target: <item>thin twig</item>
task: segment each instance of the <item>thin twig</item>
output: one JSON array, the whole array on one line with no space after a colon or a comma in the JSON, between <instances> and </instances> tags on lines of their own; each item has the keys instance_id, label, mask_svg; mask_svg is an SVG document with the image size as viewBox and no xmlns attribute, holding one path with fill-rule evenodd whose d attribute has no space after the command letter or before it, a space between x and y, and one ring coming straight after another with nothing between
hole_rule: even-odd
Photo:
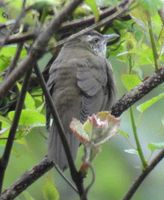
<instances>
[{"instance_id":1,"label":"thin twig","mask_svg":"<svg viewBox=\"0 0 164 200\"><path fill-rule=\"evenodd\" d=\"M63 23L57 32L60 33L62 32L65 33L65 31L70 31L70 30L72 31L67 34L72 35L73 30L75 33L75 29L82 29L87 26L89 26L95 23L95 18L92 14L91 16L83 18L84 19L78 19ZM35 38L37 34L35 33L27 33L25 34L21 34L13 35L9 36L7 41L4 43L7 44L18 43L24 41L30 40ZM100 14L100 20L104 19L104 18L108 17L117 11L118 8L122 8L130 1L128 0L124 1L122 1L118 6L111 8L104 9ZM120 19L120 20L124 20L125 16L121 16ZM131 17L129 16L125 18L131 19ZM6 26L6 24L2 24L2 28L4 26ZM0 39L0 43L1 43L3 39ZM0 27L1 29L1 24Z\"/></svg>"},{"instance_id":2,"label":"thin twig","mask_svg":"<svg viewBox=\"0 0 164 200\"><path fill-rule=\"evenodd\" d=\"M91 188L95 181L95 172L93 167L91 163L89 165L89 169L91 170L91 174L92 178L91 176L91 181L87 187L86 188L86 192L85 190L86 194L87 194Z\"/></svg>"},{"instance_id":3,"label":"thin twig","mask_svg":"<svg viewBox=\"0 0 164 200\"><path fill-rule=\"evenodd\" d=\"M139 139L136 126L134 116L132 107L130 107L130 116L132 127L134 138L136 143L137 149L140 159L142 163L143 168L144 170L147 166L147 163L144 156L141 145Z\"/></svg>"},{"instance_id":4,"label":"thin twig","mask_svg":"<svg viewBox=\"0 0 164 200\"><path fill-rule=\"evenodd\" d=\"M78 193L78 191L74 184L68 179L60 169L55 163L54 166L57 171L60 175L66 182L66 184L67 182L69 186L77 193Z\"/></svg>"},{"instance_id":5,"label":"thin twig","mask_svg":"<svg viewBox=\"0 0 164 200\"><path fill-rule=\"evenodd\" d=\"M104 26L115 19L116 19L127 11L129 7L134 1L135 0L128 0L126 4L125 4L120 7L116 7L116 11L109 16L108 16L105 18L86 28L74 34L73 34L69 37L65 39L59 41L56 46L51 49L53 49L60 46L69 41L86 33L93 30L94 29L100 28L100 27Z\"/></svg>"},{"instance_id":6,"label":"thin twig","mask_svg":"<svg viewBox=\"0 0 164 200\"><path fill-rule=\"evenodd\" d=\"M158 58L158 54L156 45L154 36L153 29L152 25L151 16L148 16L148 27L150 39L152 50L154 62L155 68L157 71L159 69Z\"/></svg>"},{"instance_id":7,"label":"thin twig","mask_svg":"<svg viewBox=\"0 0 164 200\"><path fill-rule=\"evenodd\" d=\"M4 152L0 160L0 194L1 194L3 183L5 173L9 160L11 152L11 151L13 144L16 133L16 132L20 117L24 102L25 96L27 89L28 85L28 81L30 77L31 73L31 69L30 71L28 71L24 79L24 80L21 91L20 95L17 102L15 113L12 124L10 129L9 134L6 145L4 151Z\"/></svg>"},{"instance_id":8,"label":"thin twig","mask_svg":"<svg viewBox=\"0 0 164 200\"><path fill-rule=\"evenodd\" d=\"M60 33L64 33L71 30L71 31L77 29L79 29L79 26L81 30L82 29L91 25L95 23L95 16L91 15L93 16L89 16L82 19L76 19L72 21L63 23L57 32ZM124 6L128 4L129 4L129 0L123 0L125 1L120 1L122 2L118 5L114 7L105 9L104 10L100 12L100 16L99 19L101 20L105 18L114 14L117 10L117 9L122 8L126 7ZM122 17L123 19L125 18L123 17ZM130 15L129 18L130 20Z\"/></svg>"},{"instance_id":9,"label":"thin twig","mask_svg":"<svg viewBox=\"0 0 164 200\"><path fill-rule=\"evenodd\" d=\"M64 128L61 121L56 107L47 88L45 81L42 74L39 69L37 65L35 65L34 70L35 68L35 72L38 78L42 89L46 100L52 115L54 119L53 119L58 129L58 132L61 138L61 139L66 156L68 160L69 167L73 170L73 175L76 175L77 171L75 166L74 163L70 150L68 142L65 136L65 133Z\"/></svg>"},{"instance_id":10,"label":"thin twig","mask_svg":"<svg viewBox=\"0 0 164 200\"><path fill-rule=\"evenodd\" d=\"M53 117L53 119L58 129L58 133L62 142L63 146L66 156L69 165L70 173L71 171L71 176L73 180L76 185L79 192L79 195L82 196L84 195L83 180L82 176L79 174L75 166L71 153L67 139L65 135L65 132L56 107L55 104L52 99L50 94L48 90L42 74L36 64L34 68L35 70L35 72L40 82L42 88L48 105L50 110Z\"/></svg>"},{"instance_id":11,"label":"thin twig","mask_svg":"<svg viewBox=\"0 0 164 200\"><path fill-rule=\"evenodd\" d=\"M17 49L14 57L11 62L10 66L9 66L5 75L6 78L16 66L20 57L23 47L23 45L25 44L21 43L17 45Z\"/></svg>"},{"instance_id":12,"label":"thin twig","mask_svg":"<svg viewBox=\"0 0 164 200\"><path fill-rule=\"evenodd\" d=\"M137 87L136 87L129 92L120 99L112 108L112 114L116 116L119 116L138 100L140 99L159 85L164 82L164 68L159 69L159 70L144 81ZM15 198L35 181L43 175L51 168L52 168L52 162L51 162L46 159L46 161L42 161L37 165L33 168L37 170L35 172L32 170L27 173L23 174L19 180L19 182L16 182L5 191L3 192L1 197L0 200L9 200ZM42 170L40 170L40 166L42 166ZM158 163L158 159L157 157L157 161ZM34 177L35 174L35 179Z\"/></svg>"},{"instance_id":13,"label":"thin twig","mask_svg":"<svg viewBox=\"0 0 164 200\"><path fill-rule=\"evenodd\" d=\"M154 168L164 157L164 149L160 151L160 152L152 161L143 171L137 178L132 185L128 191L125 195L122 200L130 200L131 198L137 190L141 184L148 175Z\"/></svg>"}]
</instances>

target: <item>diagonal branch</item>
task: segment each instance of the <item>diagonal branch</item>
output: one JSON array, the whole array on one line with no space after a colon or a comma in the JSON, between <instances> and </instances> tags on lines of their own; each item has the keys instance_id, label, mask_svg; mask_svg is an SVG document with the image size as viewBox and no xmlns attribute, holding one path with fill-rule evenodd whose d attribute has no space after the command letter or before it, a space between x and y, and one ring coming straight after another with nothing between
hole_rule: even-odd
<instances>
[{"instance_id":1,"label":"diagonal branch","mask_svg":"<svg viewBox=\"0 0 164 200\"><path fill-rule=\"evenodd\" d=\"M6 77L10 74L13 69L14 71L14 69L16 66L21 55L21 53L23 49L24 43L21 43L17 45L17 49L15 54L8 68L7 69L5 76Z\"/></svg>"},{"instance_id":2,"label":"diagonal branch","mask_svg":"<svg viewBox=\"0 0 164 200\"><path fill-rule=\"evenodd\" d=\"M137 178L132 185L129 190L125 195L122 200L130 200L131 198L137 190L141 184L147 176L154 168L164 157L164 149L160 151L160 152L151 162L143 171Z\"/></svg>"},{"instance_id":3,"label":"diagonal branch","mask_svg":"<svg viewBox=\"0 0 164 200\"><path fill-rule=\"evenodd\" d=\"M6 145L4 151L4 152L1 158L0 159L0 194L1 194L3 183L5 173L9 160L12 148L14 141L14 137L15 139L16 132L18 125L21 113L24 103L24 101L28 85L28 82L30 78L31 72L33 70L29 70L31 71L28 71L24 79L21 92L17 102L15 113L12 124L10 129L9 134Z\"/></svg>"},{"instance_id":4,"label":"diagonal branch","mask_svg":"<svg viewBox=\"0 0 164 200\"><path fill-rule=\"evenodd\" d=\"M76 176L77 170L76 172L76 168L74 164L74 163L70 150L68 142L65 136L65 132L56 107L54 101L53 101L51 96L48 90L44 79L42 74L39 69L38 66L35 66L34 69L36 74L38 78L46 100L50 110L53 117L53 119L58 129L59 133L63 146L63 147L65 151L66 156L68 160L68 163L71 170L72 168L72 176Z\"/></svg>"},{"instance_id":5,"label":"diagonal branch","mask_svg":"<svg viewBox=\"0 0 164 200\"><path fill-rule=\"evenodd\" d=\"M82 29L95 23L95 18L92 14L92 16L86 17L83 19L77 19L70 22L66 22L62 24L58 31L58 33L62 33L67 32L71 30L71 32L73 28L73 30L78 29L79 29L79 26L81 30ZM121 1L121 3L117 6L110 8L112 7L103 10L103 11L100 12L100 20L101 20L112 15L118 11L116 10L120 8L122 9L123 7L123 10L125 6L130 3L130 0L123 0L125 1ZM129 16L126 18L131 19L131 17ZM122 16L121 19L124 19L124 16Z\"/></svg>"},{"instance_id":6,"label":"diagonal branch","mask_svg":"<svg viewBox=\"0 0 164 200\"><path fill-rule=\"evenodd\" d=\"M117 8L116 6L116 11L110 15L103 19L82 30L74 34L69 37L59 41L55 47L55 48L62 45L67 42L79 36L81 36L81 35L93 30L94 29L96 29L106 25L113 21L115 19L116 19L122 15L128 10L130 6L134 1L135 0L128 0L124 1L127 2L121 6L119 4Z\"/></svg>"},{"instance_id":7,"label":"diagonal branch","mask_svg":"<svg viewBox=\"0 0 164 200\"><path fill-rule=\"evenodd\" d=\"M122 97L113 107L112 110L112 114L116 116L119 116L132 105L137 101L140 100L140 99L159 85L164 82L164 68L161 68L156 72L144 81L140 85L133 89ZM31 170L21 176L18 182L15 182L12 186L2 193L0 200L8 200L12 199L17 196L39 178L51 168L52 168L52 163L46 159L44 162L44 160L42 161ZM161 157L156 157L155 160L155 164L156 164L161 161ZM151 165L155 166L153 160L148 167L148 169L151 169ZM36 169L35 174L35 180L33 177L33 169ZM144 178L152 171L148 170L146 175ZM44 167L42 168L44 169L40 170L40 166ZM139 182L139 186L142 182ZM18 188L20 189L18 191L17 187Z\"/></svg>"},{"instance_id":8,"label":"diagonal branch","mask_svg":"<svg viewBox=\"0 0 164 200\"><path fill-rule=\"evenodd\" d=\"M111 114L117 117L119 116L132 105L148 93L154 88L158 86L160 84L164 82L164 67L162 67L152 75L149 77L139 85L126 94L112 107L112 111Z\"/></svg>"},{"instance_id":9,"label":"diagonal branch","mask_svg":"<svg viewBox=\"0 0 164 200\"><path fill-rule=\"evenodd\" d=\"M4 44L6 45L16 43L20 43L25 42L29 40L35 39L37 34L37 31L36 33L34 32L28 32L30 33L26 32L28 33L22 33L14 35L9 36L7 40L6 40ZM0 44L1 43L5 40L1 38L0 40Z\"/></svg>"},{"instance_id":10,"label":"diagonal branch","mask_svg":"<svg viewBox=\"0 0 164 200\"><path fill-rule=\"evenodd\" d=\"M75 0L70 3L55 17L53 19L48 25L46 29L42 32L39 35L35 41L35 42L28 55L17 67L16 69L12 71L12 72L7 78L0 86L0 98L2 98L6 95L8 90L12 87L19 78L21 78L26 71L32 68L34 63L42 56L47 45L51 37L59 28L62 22L66 19L69 14L73 12L73 10L84 0Z\"/></svg>"},{"instance_id":11,"label":"diagonal branch","mask_svg":"<svg viewBox=\"0 0 164 200\"><path fill-rule=\"evenodd\" d=\"M35 68L35 72L40 82L42 88L48 105L50 110L53 117L54 122L55 122L58 129L58 132L63 145L64 150L66 155L66 157L68 161L69 167L71 174L71 176L76 185L79 192L79 195L82 196L84 195L83 179L81 175L77 170L74 163L69 146L67 139L65 135L65 132L56 107L54 103L48 90L42 74L41 73L39 69L36 64Z\"/></svg>"},{"instance_id":12,"label":"diagonal branch","mask_svg":"<svg viewBox=\"0 0 164 200\"><path fill-rule=\"evenodd\" d=\"M30 185L34 182L39 178L41 174L43 174L47 172L53 167L53 163L48 160L46 156L39 164L34 166L31 170L28 171L24 174L8 189L4 191L0 197L0 200L9 200L13 199L17 196L23 191Z\"/></svg>"},{"instance_id":13,"label":"diagonal branch","mask_svg":"<svg viewBox=\"0 0 164 200\"><path fill-rule=\"evenodd\" d=\"M82 29L95 23L95 18L92 14L91 16L80 19L78 19L67 22L62 23L62 24L57 33L63 33L68 32L68 35L75 31L77 29ZM37 34L38 33L26 33L22 34L14 35L9 36L5 44L19 43L20 42L30 40L36 38ZM123 1L117 6L110 8L105 9L101 11L100 16L100 21L103 19L108 17L116 13L119 8L123 9L132 2L130 1L132 0L127 0ZM120 16L120 20L129 20L131 19L130 15L126 15L128 16ZM6 27L9 24L14 22L8 22L6 26L6 24L0 24L0 28ZM0 39L0 44L2 41L2 39ZM109 21L110 23L110 20Z\"/></svg>"}]
</instances>

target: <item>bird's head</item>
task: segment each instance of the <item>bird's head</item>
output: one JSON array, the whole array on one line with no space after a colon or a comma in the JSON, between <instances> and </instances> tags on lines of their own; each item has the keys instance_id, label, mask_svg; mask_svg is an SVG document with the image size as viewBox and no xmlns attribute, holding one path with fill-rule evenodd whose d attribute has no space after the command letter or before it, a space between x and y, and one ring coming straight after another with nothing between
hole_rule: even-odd
<instances>
[{"instance_id":1,"label":"bird's head","mask_svg":"<svg viewBox=\"0 0 164 200\"><path fill-rule=\"evenodd\" d=\"M104 35L101 34L96 31L93 31L89 32L79 37L78 36L79 41L84 47L88 48L96 54L100 56L106 56L106 48L107 44L109 41L113 41L115 39L119 37L119 35L118 34L114 34Z\"/></svg>"}]
</instances>

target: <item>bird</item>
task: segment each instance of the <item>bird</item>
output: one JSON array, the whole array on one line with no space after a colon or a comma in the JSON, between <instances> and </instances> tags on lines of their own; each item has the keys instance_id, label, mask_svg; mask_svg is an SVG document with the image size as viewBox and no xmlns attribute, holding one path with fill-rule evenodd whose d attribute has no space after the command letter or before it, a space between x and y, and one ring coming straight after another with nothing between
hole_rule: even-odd
<instances>
[{"instance_id":1,"label":"bird","mask_svg":"<svg viewBox=\"0 0 164 200\"><path fill-rule=\"evenodd\" d=\"M76 137L72 134L69 126L72 119L73 118L79 119L82 123L86 121L88 116L101 111L109 110L115 101L116 97L116 89L112 67L106 58L107 42L118 37L115 33L107 35L104 35L94 30L70 40L63 45L57 57L52 64L49 71L49 77L47 83L47 87L56 106L60 118L64 128L65 133L73 159L76 159L78 148L80 144ZM49 160L56 164L62 170L68 169L68 163L63 146L55 122L53 120L49 109L47 105L46 108L47 127L49 131L48 142L48 156Z\"/></svg>"}]
</instances>

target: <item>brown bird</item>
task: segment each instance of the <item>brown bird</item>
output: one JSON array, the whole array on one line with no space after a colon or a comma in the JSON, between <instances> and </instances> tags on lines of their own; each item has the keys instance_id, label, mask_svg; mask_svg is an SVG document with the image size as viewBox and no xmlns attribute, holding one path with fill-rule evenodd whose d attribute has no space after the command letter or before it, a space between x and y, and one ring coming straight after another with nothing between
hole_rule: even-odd
<instances>
[{"instance_id":1,"label":"brown bird","mask_svg":"<svg viewBox=\"0 0 164 200\"><path fill-rule=\"evenodd\" d=\"M58 56L51 66L49 73L49 77L47 85L56 106L60 117L63 124L72 155L74 160L76 158L79 142L71 132L69 126L72 118L76 118L83 122L86 120L89 115L104 110L110 110L111 107L115 99L115 85L113 77L112 67L111 66L106 58L106 45L109 40L114 40L118 36L117 34L103 35L95 31L90 32L71 40L64 44ZM68 163L58 131L54 121L52 121L49 109L47 107L47 122L49 131L48 158L56 164L63 170L68 167Z\"/></svg>"}]
</instances>

